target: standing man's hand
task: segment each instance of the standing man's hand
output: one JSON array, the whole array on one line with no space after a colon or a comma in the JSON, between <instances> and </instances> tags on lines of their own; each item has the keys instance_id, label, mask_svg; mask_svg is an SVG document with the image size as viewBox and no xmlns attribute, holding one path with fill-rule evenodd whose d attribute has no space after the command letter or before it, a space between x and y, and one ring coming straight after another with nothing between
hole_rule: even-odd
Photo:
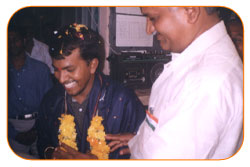
<instances>
[{"instance_id":1,"label":"standing man's hand","mask_svg":"<svg viewBox=\"0 0 250 167\"><path fill-rule=\"evenodd\" d=\"M124 146L128 146L128 144L129 140L133 138L135 135L136 134L129 133L126 133L122 134L107 134L105 138L107 139L105 140L110 140L109 144L108 144L111 149L110 152L112 152L119 148ZM125 148L119 151L120 155L130 154L130 152L129 148Z\"/></svg>"},{"instance_id":2,"label":"standing man's hand","mask_svg":"<svg viewBox=\"0 0 250 167\"><path fill-rule=\"evenodd\" d=\"M77 151L69 146L65 145L67 144L62 143L60 146L55 149L52 155L52 159L98 159L95 155L91 154L84 154L80 152Z\"/></svg>"}]
</instances>

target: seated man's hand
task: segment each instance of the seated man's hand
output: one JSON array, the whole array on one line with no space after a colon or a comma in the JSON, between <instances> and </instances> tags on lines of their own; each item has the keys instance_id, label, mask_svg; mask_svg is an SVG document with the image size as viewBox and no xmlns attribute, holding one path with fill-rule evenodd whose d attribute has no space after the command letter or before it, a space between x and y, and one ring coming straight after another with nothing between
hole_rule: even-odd
<instances>
[{"instance_id":1,"label":"seated man's hand","mask_svg":"<svg viewBox=\"0 0 250 167\"><path fill-rule=\"evenodd\" d=\"M95 155L91 154L84 154L80 152L77 151L69 146L65 145L67 144L62 143L60 146L55 149L52 155L52 159L97 159L97 157Z\"/></svg>"},{"instance_id":2,"label":"seated man's hand","mask_svg":"<svg viewBox=\"0 0 250 167\"><path fill-rule=\"evenodd\" d=\"M26 145L28 145L26 146L30 145L35 142L35 141L37 137L37 133L35 129L34 128L26 132L22 132L18 133L15 139L17 141L21 144Z\"/></svg>"},{"instance_id":3,"label":"seated man's hand","mask_svg":"<svg viewBox=\"0 0 250 167\"><path fill-rule=\"evenodd\" d=\"M121 147L129 145L128 144L129 140L133 138L135 135L136 134L129 133L125 133L123 134L107 134L105 138L107 139L105 140L110 140L109 144L108 144L111 149L110 152L112 152ZM129 154L130 154L130 152L129 148L125 148L125 149L120 150L120 155Z\"/></svg>"}]
</instances>

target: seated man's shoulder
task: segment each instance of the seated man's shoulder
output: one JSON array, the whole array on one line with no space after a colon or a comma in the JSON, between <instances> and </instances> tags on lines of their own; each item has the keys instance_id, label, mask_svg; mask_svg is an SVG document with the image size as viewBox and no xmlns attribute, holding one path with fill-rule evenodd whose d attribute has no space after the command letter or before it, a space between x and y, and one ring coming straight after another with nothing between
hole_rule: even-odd
<instances>
[{"instance_id":1,"label":"seated man's shoulder","mask_svg":"<svg viewBox=\"0 0 250 167\"><path fill-rule=\"evenodd\" d=\"M49 70L48 66L46 66L48 65L43 62L30 57L30 63L35 67L33 68L40 69Z\"/></svg>"}]
</instances>

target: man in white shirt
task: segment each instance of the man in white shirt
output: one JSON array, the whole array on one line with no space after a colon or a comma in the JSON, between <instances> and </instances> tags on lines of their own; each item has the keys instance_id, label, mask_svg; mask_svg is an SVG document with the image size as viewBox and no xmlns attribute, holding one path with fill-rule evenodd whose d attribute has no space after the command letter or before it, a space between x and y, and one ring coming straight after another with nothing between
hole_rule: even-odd
<instances>
[{"instance_id":1,"label":"man in white shirt","mask_svg":"<svg viewBox=\"0 0 250 167\"><path fill-rule=\"evenodd\" d=\"M149 105L146 118L140 127L136 135L129 134L121 135L107 135L105 139L110 140L111 152L118 147L128 144L129 149L119 152L124 154L130 151L131 155L131 159L223 159L228 158L237 152L242 143L243 129L243 70L242 63L235 47L227 32L224 24L218 17L215 8L203 7L142 7L141 11L147 18L147 33L150 34L157 32L157 38L160 42L161 47L165 50L173 51L173 61L165 65L162 73L153 85L150 97Z\"/></svg>"},{"instance_id":2,"label":"man in white shirt","mask_svg":"<svg viewBox=\"0 0 250 167\"><path fill-rule=\"evenodd\" d=\"M35 16L32 11L31 8L25 8L21 10L23 11L18 12L13 16L12 21L14 25L19 27L22 31L23 34L25 38L24 42L26 54L32 58L42 62L46 64L49 68L51 73L53 74L54 70L52 66L52 60L49 53L49 49L48 45L39 40L35 36L39 34L40 32L39 21L40 19Z\"/></svg>"},{"instance_id":3,"label":"man in white shirt","mask_svg":"<svg viewBox=\"0 0 250 167\"><path fill-rule=\"evenodd\" d=\"M54 73L54 70L52 66L52 60L49 53L49 49L48 45L36 39L35 40L34 33L34 27L30 27L26 26L28 27L24 27L26 31L25 49L27 54L31 57L44 63L50 68L51 73Z\"/></svg>"}]
</instances>

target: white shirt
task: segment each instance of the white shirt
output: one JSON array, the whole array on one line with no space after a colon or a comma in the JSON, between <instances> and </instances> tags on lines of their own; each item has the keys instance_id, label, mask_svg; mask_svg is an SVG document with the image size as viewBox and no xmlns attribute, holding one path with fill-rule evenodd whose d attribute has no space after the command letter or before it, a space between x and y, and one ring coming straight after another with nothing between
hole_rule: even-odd
<instances>
[{"instance_id":1,"label":"white shirt","mask_svg":"<svg viewBox=\"0 0 250 167\"><path fill-rule=\"evenodd\" d=\"M233 43L227 33L223 21L217 24L201 35L186 48L181 54L174 54L175 59L165 65L162 73L153 85L149 103L149 110L153 115L147 114L146 118L140 127L136 136L129 141L129 147L131 151L131 159L222 159L227 158L234 154L238 149L242 142L243 112L243 69L242 64Z\"/></svg>"},{"instance_id":2,"label":"white shirt","mask_svg":"<svg viewBox=\"0 0 250 167\"><path fill-rule=\"evenodd\" d=\"M26 52L29 56L46 64L47 64L50 69L51 73L54 73L54 69L52 65L52 60L49 53L49 47L44 43L39 41L34 38L33 37L34 45L35 46L33 46L31 54L30 54L27 52Z\"/></svg>"}]
</instances>

